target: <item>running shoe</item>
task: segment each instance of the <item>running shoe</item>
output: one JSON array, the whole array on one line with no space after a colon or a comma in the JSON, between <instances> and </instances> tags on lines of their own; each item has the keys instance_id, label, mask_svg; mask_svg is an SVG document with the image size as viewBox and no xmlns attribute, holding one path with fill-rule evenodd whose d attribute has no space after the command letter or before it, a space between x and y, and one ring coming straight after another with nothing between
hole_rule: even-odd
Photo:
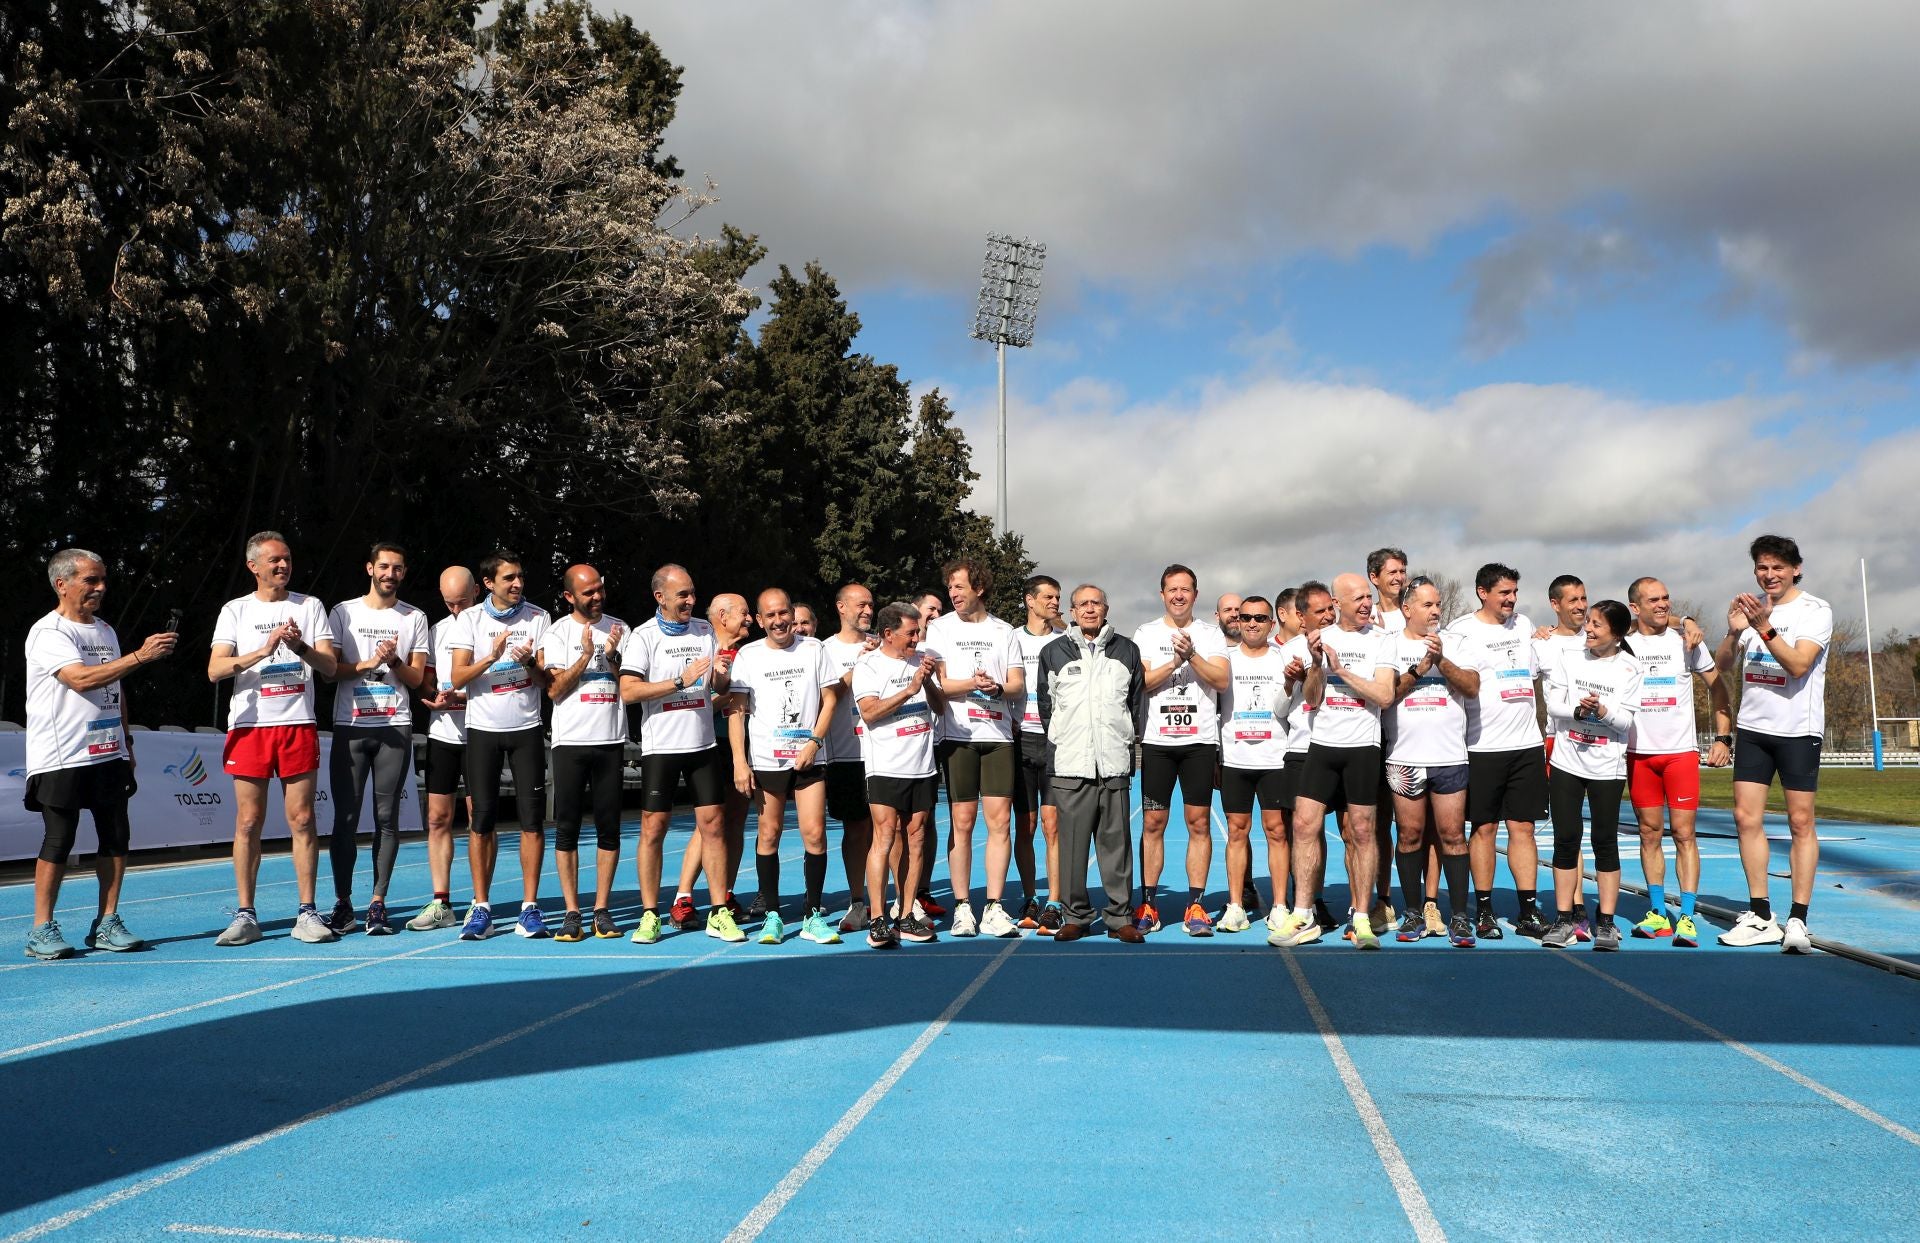
<instances>
[{"instance_id":1,"label":"running shoe","mask_svg":"<svg viewBox=\"0 0 1920 1243\"><path fill-rule=\"evenodd\" d=\"M1252 926L1248 913L1240 904L1229 903L1221 915L1216 927L1221 933L1236 933L1248 930Z\"/></svg>"},{"instance_id":2,"label":"running shoe","mask_svg":"<svg viewBox=\"0 0 1920 1243\"><path fill-rule=\"evenodd\" d=\"M1797 918L1789 918L1784 928L1782 939L1782 952L1797 954L1810 954L1812 949L1809 930L1805 922Z\"/></svg>"},{"instance_id":3,"label":"running shoe","mask_svg":"<svg viewBox=\"0 0 1920 1243\"><path fill-rule=\"evenodd\" d=\"M662 922L656 911L646 910L641 914L635 929L629 938L632 943L645 944L655 944L660 939ZM711 936L713 921L710 915L708 922L708 929Z\"/></svg>"},{"instance_id":4,"label":"running shoe","mask_svg":"<svg viewBox=\"0 0 1920 1243\"><path fill-rule=\"evenodd\" d=\"M1055 936L1064 924L1064 908L1057 902L1050 901L1040 911L1037 922L1038 933L1042 936Z\"/></svg>"},{"instance_id":5,"label":"running shoe","mask_svg":"<svg viewBox=\"0 0 1920 1243\"><path fill-rule=\"evenodd\" d=\"M760 945L779 945L785 936L785 927L783 919L777 909L768 912L763 920L761 930L756 939Z\"/></svg>"},{"instance_id":6,"label":"running shoe","mask_svg":"<svg viewBox=\"0 0 1920 1243\"><path fill-rule=\"evenodd\" d=\"M1674 931L1673 924L1660 912L1649 910L1643 918L1632 927L1631 934L1635 939L1654 939L1672 937Z\"/></svg>"},{"instance_id":7,"label":"running shoe","mask_svg":"<svg viewBox=\"0 0 1920 1243\"><path fill-rule=\"evenodd\" d=\"M125 926L118 913L114 912L94 921L84 943L90 949L118 952L136 951L145 948L145 942L131 933Z\"/></svg>"},{"instance_id":8,"label":"running shoe","mask_svg":"<svg viewBox=\"0 0 1920 1243\"><path fill-rule=\"evenodd\" d=\"M74 956L77 952L65 939L57 922L51 919L31 928L25 944L25 955L47 961L63 959Z\"/></svg>"},{"instance_id":9,"label":"running shoe","mask_svg":"<svg viewBox=\"0 0 1920 1243\"><path fill-rule=\"evenodd\" d=\"M1698 934L1694 917L1682 914L1675 922L1673 940L1674 946L1684 948L1694 948L1698 946Z\"/></svg>"},{"instance_id":10,"label":"running shoe","mask_svg":"<svg viewBox=\"0 0 1920 1243\"><path fill-rule=\"evenodd\" d=\"M1380 942L1372 927L1370 917L1357 911L1353 913L1352 924L1353 933L1352 939L1356 949L1366 951L1377 951L1380 947Z\"/></svg>"},{"instance_id":11,"label":"running shoe","mask_svg":"<svg viewBox=\"0 0 1920 1243\"><path fill-rule=\"evenodd\" d=\"M934 924L920 911L921 903L916 901L914 911L906 917L897 921L894 926L900 941L914 943L930 943L938 940Z\"/></svg>"},{"instance_id":12,"label":"running shoe","mask_svg":"<svg viewBox=\"0 0 1920 1243\"><path fill-rule=\"evenodd\" d=\"M1537 941L1544 937L1550 925L1537 905L1529 903L1519 914L1513 925L1517 934Z\"/></svg>"},{"instance_id":13,"label":"running shoe","mask_svg":"<svg viewBox=\"0 0 1920 1243\"><path fill-rule=\"evenodd\" d=\"M869 925L869 909L865 900L856 898L851 901L849 908L838 927L839 932L849 934L865 930Z\"/></svg>"},{"instance_id":14,"label":"running shoe","mask_svg":"<svg viewBox=\"0 0 1920 1243\"><path fill-rule=\"evenodd\" d=\"M370 902L365 925L366 934L370 936L382 936L393 935L396 930L389 920L384 902L376 899Z\"/></svg>"},{"instance_id":15,"label":"running shoe","mask_svg":"<svg viewBox=\"0 0 1920 1243\"><path fill-rule=\"evenodd\" d=\"M1540 941L1545 948L1566 949L1573 945L1577 938L1575 922L1569 914L1561 913Z\"/></svg>"},{"instance_id":16,"label":"running shoe","mask_svg":"<svg viewBox=\"0 0 1920 1243\"><path fill-rule=\"evenodd\" d=\"M977 922L969 902L961 901L955 905L950 927L950 934L956 937L975 937L979 931Z\"/></svg>"},{"instance_id":17,"label":"running shoe","mask_svg":"<svg viewBox=\"0 0 1920 1243\"><path fill-rule=\"evenodd\" d=\"M1592 926L1588 916L1582 912L1573 919L1576 939L1582 943L1592 942L1593 937Z\"/></svg>"},{"instance_id":18,"label":"running shoe","mask_svg":"<svg viewBox=\"0 0 1920 1243\"><path fill-rule=\"evenodd\" d=\"M762 919L768 913L764 895L757 893L747 910L747 921Z\"/></svg>"},{"instance_id":19,"label":"running shoe","mask_svg":"<svg viewBox=\"0 0 1920 1243\"><path fill-rule=\"evenodd\" d=\"M827 920L823 911L819 908L815 908L804 918L800 935L801 939L818 944L836 944L842 942L838 932Z\"/></svg>"},{"instance_id":20,"label":"running shoe","mask_svg":"<svg viewBox=\"0 0 1920 1243\"><path fill-rule=\"evenodd\" d=\"M983 934L1003 939L1021 937L1020 927L1006 911L1003 904L998 901L989 901L984 909L980 927Z\"/></svg>"},{"instance_id":21,"label":"running shoe","mask_svg":"<svg viewBox=\"0 0 1920 1243\"><path fill-rule=\"evenodd\" d=\"M1423 912L1416 912L1410 909L1402 919L1395 940L1405 943L1417 942L1428 935L1427 921Z\"/></svg>"},{"instance_id":22,"label":"running shoe","mask_svg":"<svg viewBox=\"0 0 1920 1243\"><path fill-rule=\"evenodd\" d=\"M328 921L313 910L298 912L291 934L292 938L303 943L315 944L335 942L340 939L339 933L335 932Z\"/></svg>"},{"instance_id":23,"label":"running shoe","mask_svg":"<svg viewBox=\"0 0 1920 1243\"><path fill-rule=\"evenodd\" d=\"M1450 935L1450 922L1443 918L1436 903L1432 901L1426 901L1421 910L1427 936L1438 937Z\"/></svg>"},{"instance_id":24,"label":"running shoe","mask_svg":"<svg viewBox=\"0 0 1920 1243\"><path fill-rule=\"evenodd\" d=\"M453 927L459 923L458 917L450 904L435 897L419 910L414 917L406 923L406 929L414 931L428 931Z\"/></svg>"},{"instance_id":25,"label":"running shoe","mask_svg":"<svg viewBox=\"0 0 1920 1243\"><path fill-rule=\"evenodd\" d=\"M1263 922L1270 933L1279 933L1289 917L1290 913L1287 909L1279 905L1270 907Z\"/></svg>"},{"instance_id":26,"label":"running shoe","mask_svg":"<svg viewBox=\"0 0 1920 1243\"><path fill-rule=\"evenodd\" d=\"M1476 940L1472 922L1464 912L1452 916L1448 923L1448 937L1452 946L1458 948L1470 948L1475 946Z\"/></svg>"},{"instance_id":27,"label":"running shoe","mask_svg":"<svg viewBox=\"0 0 1920 1243\"><path fill-rule=\"evenodd\" d=\"M1162 926L1157 908L1152 902L1143 902L1135 908L1132 924L1144 934L1160 931Z\"/></svg>"},{"instance_id":28,"label":"running shoe","mask_svg":"<svg viewBox=\"0 0 1920 1243\"><path fill-rule=\"evenodd\" d=\"M325 919L326 925L337 935L343 935L356 929L359 925L353 905L349 899L337 899L330 913Z\"/></svg>"},{"instance_id":29,"label":"running shoe","mask_svg":"<svg viewBox=\"0 0 1920 1243\"><path fill-rule=\"evenodd\" d=\"M1772 917L1764 920L1749 910L1741 913L1732 929L1718 937L1719 944L1740 947L1782 943L1784 934L1778 923Z\"/></svg>"},{"instance_id":30,"label":"running shoe","mask_svg":"<svg viewBox=\"0 0 1920 1243\"><path fill-rule=\"evenodd\" d=\"M550 934L541 911L537 905L522 907L514 929L515 933L524 938L535 939L548 937Z\"/></svg>"},{"instance_id":31,"label":"running shoe","mask_svg":"<svg viewBox=\"0 0 1920 1243\"><path fill-rule=\"evenodd\" d=\"M948 914L947 908L936 901L929 890L921 890L916 896L916 901L924 911L926 917L932 921L937 921Z\"/></svg>"},{"instance_id":32,"label":"running shoe","mask_svg":"<svg viewBox=\"0 0 1920 1243\"><path fill-rule=\"evenodd\" d=\"M882 950L899 948L899 936L884 917L870 920L867 930L866 942L870 948Z\"/></svg>"},{"instance_id":33,"label":"running shoe","mask_svg":"<svg viewBox=\"0 0 1920 1243\"><path fill-rule=\"evenodd\" d=\"M1035 899L1029 897L1024 902L1017 925L1021 930L1033 930L1039 927L1038 918L1041 910L1040 905Z\"/></svg>"},{"instance_id":34,"label":"running shoe","mask_svg":"<svg viewBox=\"0 0 1920 1243\"><path fill-rule=\"evenodd\" d=\"M1283 921L1280 929L1269 934L1268 944L1282 947L1295 947L1309 944L1320 939L1324 933L1317 919L1290 914Z\"/></svg>"},{"instance_id":35,"label":"running shoe","mask_svg":"<svg viewBox=\"0 0 1920 1243\"><path fill-rule=\"evenodd\" d=\"M1477 914L1475 921L1475 930L1479 940L1503 940L1504 932L1495 914L1490 910Z\"/></svg>"},{"instance_id":36,"label":"running shoe","mask_svg":"<svg viewBox=\"0 0 1920 1243\"><path fill-rule=\"evenodd\" d=\"M576 909L568 909L563 914L560 929L552 935L557 942L573 943L585 940L586 934L581 913Z\"/></svg>"},{"instance_id":37,"label":"running shoe","mask_svg":"<svg viewBox=\"0 0 1920 1243\"><path fill-rule=\"evenodd\" d=\"M1200 903L1194 902L1187 907L1183 919L1183 929L1187 935L1194 937L1211 937L1213 933L1213 921Z\"/></svg>"},{"instance_id":38,"label":"running shoe","mask_svg":"<svg viewBox=\"0 0 1920 1243\"><path fill-rule=\"evenodd\" d=\"M1596 952L1612 952L1620 950L1621 938L1617 922L1610 916L1600 916L1593 928L1592 948Z\"/></svg>"},{"instance_id":39,"label":"running shoe","mask_svg":"<svg viewBox=\"0 0 1920 1243\"><path fill-rule=\"evenodd\" d=\"M596 908L592 914L592 931L595 939L614 939L620 935L620 929L607 908Z\"/></svg>"},{"instance_id":40,"label":"running shoe","mask_svg":"<svg viewBox=\"0 0 1920 1243\"><path fill-rule=\"evenodd\" d=\"M730 912L724 908L709 911L706 923L706 935L730 943L743 943L747 935L739 929ZM652 935L648 940L657 939L659 924L658 916L649 911L642 919L641 928L635 931L632 940L641 941L641 931L647 929L650 920Z\"/></svg>"},{"instance_id":41,"label":"running shoe","mask_svg":"<svg viewBox=\"0 0 1920 1243\"><path fill-rule=\"evenodd\" d=\"M1377 930L1383 931L1393 927L1398 914L1389 900L1377 899L1369 911L1369 923Z\"/></svg>"},{"instance_id":42,"label":"running shoe","mask_svg":"<svg viewBox=\"0 0 1920 1243\"><path fill-rule=\"evenodd\" d=\"M493 935L493 910L475 903L467 908L467 922L461 925L461 940L466 941L483 941Z\"/></svg>"},{"instance_id":43,"label":"running shoe","mask_svg":"<svg viewBox=\"0 0 1920 1243\"><path fill-rule=\"evenodd\" d=\"M670 909L669 920L674 928L681 931L691 931L701 927L702 921L691 896L681 895L676 897Z\"/></svg>"},{"instance_id":44,"label":"running shoe","mask_svg":"<svg viewBox=\"0 0 1920 1243\"><path fill-rule=\"evenodd\" d=\"M237 946L255 943L262 939L262 933L256 918L251 912L236 912L227 928L216 938L214 945L224 947Z\"/></svg>"}]
</instances>

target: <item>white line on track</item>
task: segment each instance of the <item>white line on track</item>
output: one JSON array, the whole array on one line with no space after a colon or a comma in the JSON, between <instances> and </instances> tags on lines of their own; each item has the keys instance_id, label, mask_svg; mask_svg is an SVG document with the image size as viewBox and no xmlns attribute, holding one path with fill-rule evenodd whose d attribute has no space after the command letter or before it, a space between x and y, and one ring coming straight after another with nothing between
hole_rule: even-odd
<instances>
[{"instance_id":1,"label":"white line on track","mask_svg":"<svg viewBox=\"0 0 1920 1243\"><path fill-rule=\"evenodd\" d=\"M1022 942L1014 939L990 961L941 1013L809 1150L726 1237L726 1243L747 1243L758 1238L808 1181L976 995Z\"/></svg>"},{"instance_id":2,"label":"white line on track","mask_svg":"<svg viewBox=\"0 0 1920 1243\"><path fill-rule=\"evenodd\" d=\"M1920 1134L1896 1122L1753 1047L1726 1035L1708 1024L1570 954L1560 955L1563 960L1601 979L1647 1005L1750 1059L1911 1145L1920 1147Z\"/></svg>"},{"instance_id":3,"label":"white line on track","mask_svg":"<svg viewBox=\"0 0 1920 1243\"><path fill-rule=\"evenodd\" d=\"M405 1243L405 1241L381 1236L341 1235L322 1233L307 1233L251 1228L227 1227L174 1222L166 1227L167 1232L177 1234L260 1240L287 1240L302 1243Z\"/></svg>"},{"instance_id":4,"label":"white line on track","mask_svg":"<svg viewBox=\"0 0 1920 1243\"><path fill-rule=\"evenodd\" d=\"M1447 1237L1439 1224L1421 1188L1321 1002L1291 951L1282 949L1281 956L1318 1029L1338 1073L1363 1124L1417 1238L1423 1243L1444 1243Z\"/></svg>"},{"instance_id":5,"label":"white line on track","mask_svg":"<svg viewBox=\"0 0 1920 1243\"><path fill-rule=\"evenodd\" d=\"M242 1000L275 991L442 949L457 942L443 941L388 956L365 958L332 969L269 984L216 998L204 1000L146 1015L1 1051L0 1061L35 1053L47 1049L156 1022L214 1006Z\"/></svg>"},{"instance_id":6,"label":"white line on track","mask_svg":"<svg viewBox=\"0 0 1920 1243\"><path fill-rule=\"evenodd\" d=\"M544 1018L454 1053L276 1127L227 1145L161 1173L120 1188L85 1205L47 1219L5 1238L0 1243L22 1243L48 1235L277 1139L282 1138L309 1125L400 1090L464 1062L534 1034L693 967L721 952L718 948L705 956L628 983Z\"/></svg>"}]
</instances>

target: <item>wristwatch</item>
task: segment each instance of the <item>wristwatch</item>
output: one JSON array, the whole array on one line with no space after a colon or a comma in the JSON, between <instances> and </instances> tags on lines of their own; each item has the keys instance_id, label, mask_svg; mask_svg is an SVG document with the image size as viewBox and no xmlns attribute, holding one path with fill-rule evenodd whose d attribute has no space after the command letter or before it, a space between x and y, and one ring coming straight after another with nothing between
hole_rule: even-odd
<instances>
[{"instance_id":1,"label":"wristwatch","mask_svg":"<svg viewBox=\"0 0 1920 1243\"><path fill-rule=\"evenodd\" d=\"M681 691L685 689L684 674L680 673L675 675L672 684L675 691Z\"/></svg>"},{"instance_id":2,"label":"wristwatch","mask_svg":"<svg viewBox=\"0 0 1920 1243\"><path fill-rule=\"evenodd\" d=\"M1732 734L1717 734L1713 736L1713 741L1720 744L1731 746L1734 740Z\"/></svg>"}]
</instances>

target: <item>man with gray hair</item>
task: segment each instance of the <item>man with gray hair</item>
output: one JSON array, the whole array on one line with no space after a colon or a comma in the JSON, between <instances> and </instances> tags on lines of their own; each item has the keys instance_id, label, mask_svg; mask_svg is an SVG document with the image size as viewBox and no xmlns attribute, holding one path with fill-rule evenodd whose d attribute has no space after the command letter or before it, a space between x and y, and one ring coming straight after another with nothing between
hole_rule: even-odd
<instances>
[{"instance_id":1,"label":"man with gray hair","mask_svg":"<svg viewBox=\"0 0 1920 1243\"><path fill-rule=\"evenodd\" d=\"M1070 596L1072 625L1040 653L1037 694L1050 754L1049 774L1058 809L1058 850L1062 874L1057 888L1065 915L1054 941L1067 942L1087 936L1094 914L1085 885L1089 847L1095 847L1107 903L1104 914L1108 938L1140 944L1146 935L1132 919L1132 852L1128 803L1133 771L1133 754L1147 695L1141 648L1108 625L1106 592L1095 584L1081 584Z\"/></svg>"},{"instance_id":2,"label":"man with gray hair","mask_svg":"<svg viewBox=\"0 0 1920 1243\"><path fill-rule=\"evenodd\" d=\"M34 875L34 919L24 947L28 956L52 961L74 955L53 917L58 895L77 835L81 810L90 811L97 839L95 867L99 885L99 912L85 940L87 948L114 951L138 950L145 944L127 930L116 911L131 837L126 805L134 785L134 759L120 681L127 673L173 654L177 636L171 630L150 636L136 653L122 655L114 628L96 615L109 579L102 556L71 547L55 554L47 570L58 606L31 626L26 639L26 809L41 812L45 829Z\"/></svg>"}]
</instances>

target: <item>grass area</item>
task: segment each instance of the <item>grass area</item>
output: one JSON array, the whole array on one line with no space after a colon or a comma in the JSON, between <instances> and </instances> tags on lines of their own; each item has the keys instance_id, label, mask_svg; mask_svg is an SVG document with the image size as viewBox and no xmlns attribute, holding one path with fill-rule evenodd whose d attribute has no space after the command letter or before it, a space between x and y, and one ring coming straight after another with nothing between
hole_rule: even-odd
<instances>
[{"instance_id":1,"label":"grass area","mask_svg":"<svg viewBox=\"0 0 1920 1243\"><path fill-rule=\"evenodd\" d=\"M1876 772L1869 768L1826 768L1821 770L1815 808L1819 817L1888 824L1920 825L1920 768L1907 767ZM1701 806L1725 809L1732 807L1732 783L1730 770L1703 769ZM1784 814L1784 804L1777 783L1770 792L1768 810Z\"/></svg>"}]
</instances>

